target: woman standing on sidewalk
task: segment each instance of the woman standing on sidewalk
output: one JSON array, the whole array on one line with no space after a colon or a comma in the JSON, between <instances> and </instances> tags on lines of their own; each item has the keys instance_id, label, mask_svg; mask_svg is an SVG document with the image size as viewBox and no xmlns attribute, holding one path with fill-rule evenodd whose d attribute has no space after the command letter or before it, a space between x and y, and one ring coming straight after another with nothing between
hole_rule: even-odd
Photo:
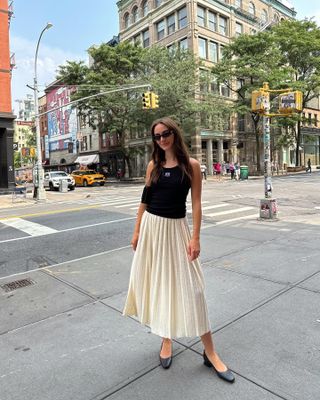
<instances>
[{"instance_id":1,"label":"woman standing on sidewalk","mask_svg":"<svg viewBox=\"0 0 320 400\"><path fill-rule=\"evenodd\" d=\"M201 174L199 162L189 157L180 128L172 119L166 117L155 121L151 128L153 143L152 161L148 165L146 175L146 185L144 189L131 244L135 252L132 265L128 293L123 314L137 316L141 323L150 326L152 332L162 337L160 353L160 361L163 368L168 369L172 362L172 339L176 337L189 337L200 336L204 346L203 360L205 365L214 369L219 377L229 382L234 382L234 375L223 363L214 349L207 312L207 307L204 295L204 282L201 268L198 258L200 251L201 199ZM186 218L186 198L191 187L193 231L191 235Z\"/></svg>"}]
</instances>

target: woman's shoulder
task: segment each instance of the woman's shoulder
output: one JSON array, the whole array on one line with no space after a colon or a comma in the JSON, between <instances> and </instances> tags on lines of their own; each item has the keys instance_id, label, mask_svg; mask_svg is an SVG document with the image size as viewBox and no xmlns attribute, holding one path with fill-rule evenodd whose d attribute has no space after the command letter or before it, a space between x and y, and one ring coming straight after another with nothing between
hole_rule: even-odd
<instances>
[{"instance_id":1,"label":"woman's shoulder","mask_svg":"<svg viewBox=\"0 0 320 400\"><path fill-rule=\"evenodd\" d=\"M191 157L189 159L190 164L194 169L194 167L197 168L197 167L200 168L200 162L197 160Z\"/></svg>"}]
</instances>

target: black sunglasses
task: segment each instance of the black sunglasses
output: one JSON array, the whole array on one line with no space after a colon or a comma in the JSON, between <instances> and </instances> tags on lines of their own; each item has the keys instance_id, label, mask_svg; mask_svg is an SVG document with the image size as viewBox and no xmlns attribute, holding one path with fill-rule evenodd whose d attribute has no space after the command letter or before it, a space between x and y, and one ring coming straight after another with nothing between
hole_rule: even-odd
<instances>
[{"instance_id":1,"label":"black sunglasses","mask_svg":"<svg viewBox=\"0 0 320 400\"><path fill-rule=\"evenodd\" d=\"M158 141L162 140L161 139L161 137L165 139L166 138L170 137L173 133L174 132L170 130L166 130L164 131L160 134L154 134L153 136L153 140Z\"/></svg>"}]
</instances>

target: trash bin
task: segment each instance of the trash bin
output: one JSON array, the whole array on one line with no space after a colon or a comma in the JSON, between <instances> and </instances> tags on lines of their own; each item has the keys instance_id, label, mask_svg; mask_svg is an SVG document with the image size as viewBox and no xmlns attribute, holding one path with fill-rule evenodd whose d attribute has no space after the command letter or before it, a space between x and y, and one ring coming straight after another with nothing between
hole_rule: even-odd
<instances>
[{"instance_id":1,"label":"trash bin","mask_svg":"<svg viewBox=\"0 0 320 400\"><path fill-rule=\"evenodd\" d=\"M242 165L241 167L240 165L240 178L241 180L248 179L249 170L248 166L246 166Z\"/></svg>"},{"instance_id":2,"label":"trash bin","mask_svg":"<svg viewBox=\"0 0 320 400\"><path fill-rule=\"evenodd\" d=\"M61 179L59 185L59 191L62 192L67 192L68 190L68 184L67 180Z\"/></svg>"}]
</instances>

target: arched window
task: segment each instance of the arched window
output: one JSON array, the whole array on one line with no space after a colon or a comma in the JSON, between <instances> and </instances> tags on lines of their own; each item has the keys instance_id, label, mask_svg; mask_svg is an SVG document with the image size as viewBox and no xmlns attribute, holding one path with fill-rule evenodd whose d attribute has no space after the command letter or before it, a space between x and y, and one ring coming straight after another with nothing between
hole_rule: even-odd
<instances>
[{"instance_id":1,"label":"arched window","mask_svg":"<svg viewBox=\"0 0 320 400\"><path fill-rule=\"evenodd\" d=\"M278 14L274 14L273 20L275 23L279 23L279 15Z\"/></svg>"},{"instance_id":2,"label":"arched window","mask_svg":"<svg viewBox=\"0 0 320 400\"><path fill-rule=\"evenodd\" d=\"M250 1L248 10L251 15L255 16L255 5L251 2Z\"/></svg>"},{"instance_id":3,"label":"arched window","mask_svg":"<svg viewBox=\"0 0 320 400\"><path fill-rule=\"evenodd\" d=\"M127 28L129 27L129 21L130 19L128 11L124 16L124 27Z\"/></svg>"},{"instance_id":4,"label":"arched window","mask_svg":"<svg viewBox=\"0 0 320 400\"><path fill-rule=\"evenodd\" d=\"M242 8L242 0L235 0L235 4L234 2L235 6L235 7L240 8Z\"/></svg>"},{"instance_id":5,"label":"arched window","mask_svg":"<svg viewBox=\"0 0 320 400\"><path fill-rule=\"evenodd\" d=\"M265 24L268 20L268 14L266 10L262 10L261 17L262 22Z\"/></svg>"},{"instance_id":6,"label":"arched window","mask_svg":"<svg viewBox=\"0 0 320 400\"><path fill-rule=\"evenodd\" d=\"M154 5L155 3L155 8L159 7L161 4L163 0L155 0Z\"/></svg>"},{"instance_id":7,"label":"arched window","mask_svg":"<svg viewBox=\"0 0 320 400\"><path fill-rule=\"evenodd\" d=\"M138 8L136 5L133 9L132 14L132 22L134 23L138 21L138 16L139 18L138 12Z\"/></svg>"},{"instance_id":8,"label":"arched window","mask_svg":"<svg viewBox=\"0 0 320 400\"><path fill-rule=\"evenodd\" d=\"M143 17L147 15L149 11L148 2L147 0L144 0L142 4L142 13Z\"/></svg>"}]
</instances>

